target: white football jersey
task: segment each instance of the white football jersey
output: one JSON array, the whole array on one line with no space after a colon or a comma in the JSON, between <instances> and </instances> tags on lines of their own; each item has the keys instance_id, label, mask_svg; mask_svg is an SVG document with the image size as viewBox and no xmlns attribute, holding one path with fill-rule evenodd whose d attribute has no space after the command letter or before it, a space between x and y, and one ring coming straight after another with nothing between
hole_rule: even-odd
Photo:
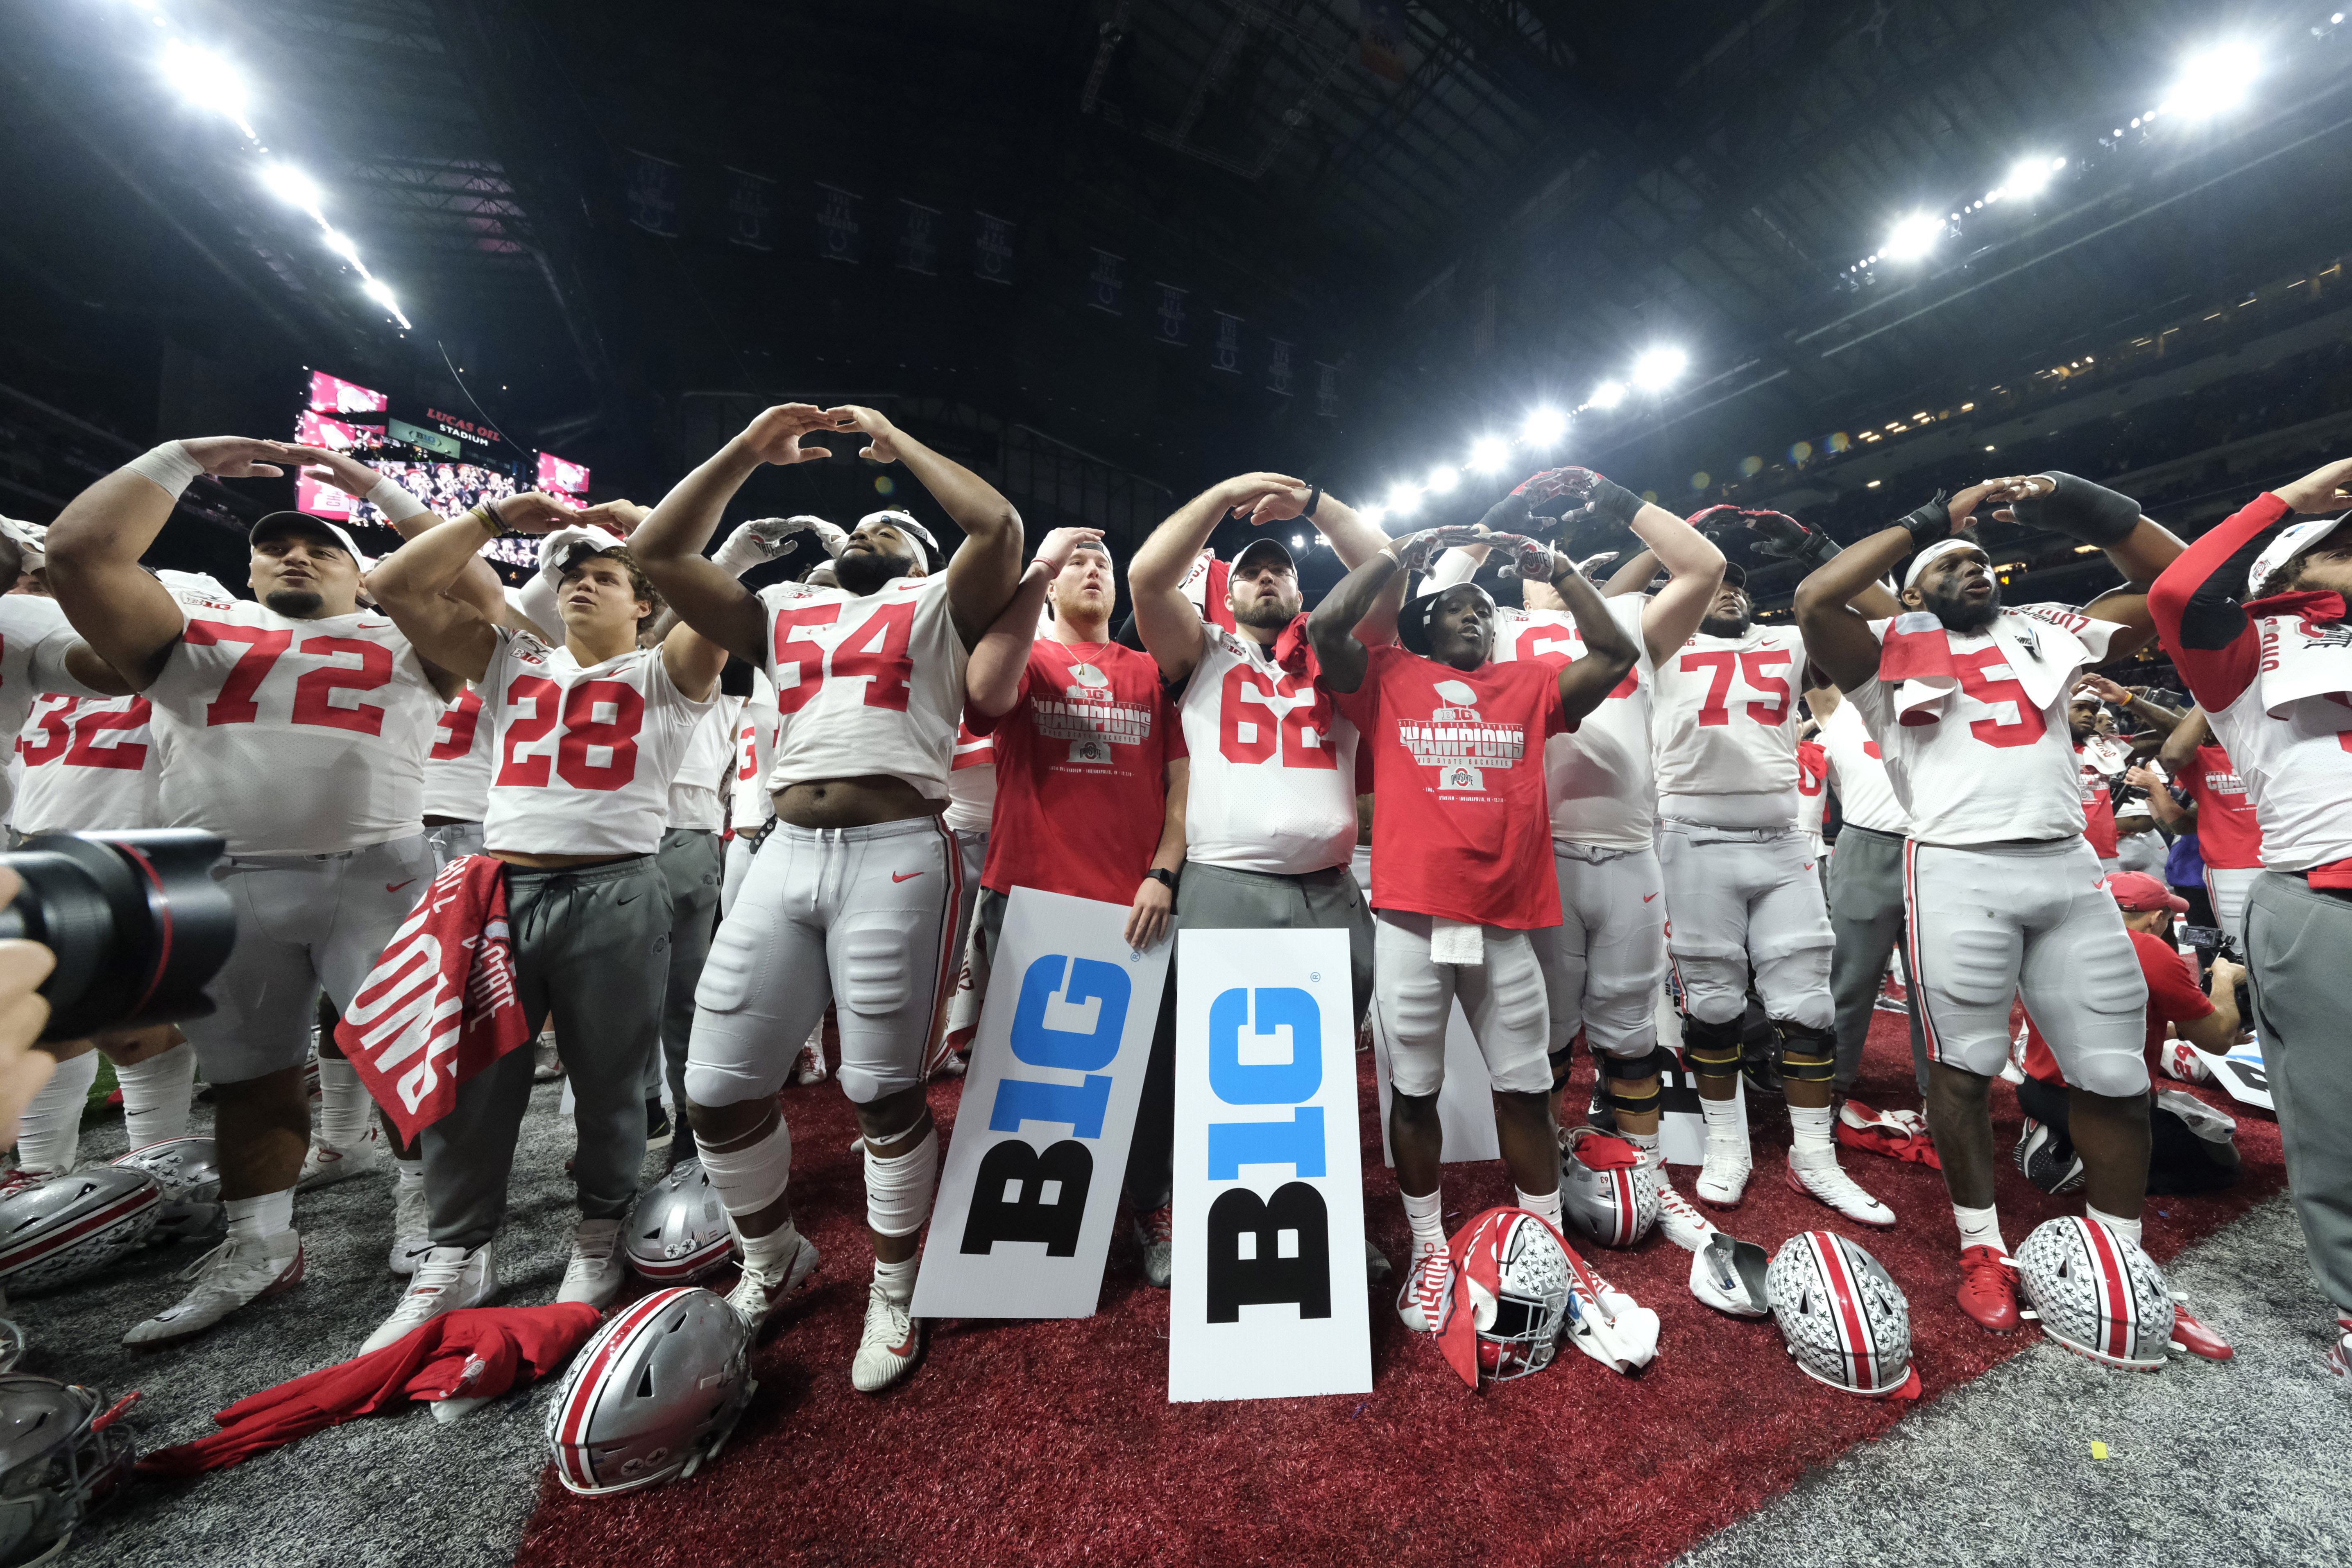
<instances>
[{"instance_id":1,"label":"white football jersey","mask_svg":"<svg viewBox=\"0 0 2352 1568\"><path fill-rule=\"evenodd\" d=\"M100 695L67 674L66 654L79 639L61 608L52 599L30 593L0 595L0 724L11 737L23 730L36 698L47 692L91 698Z\"/></svg>"},{"instance_id":2,"label":"white football jersey","mask_svg":"<svg viewBox=\"0 0 2352 1568\"><path fill-rule=\"evenodd\" d=\"M1800 746L1798 793L1799 804L1797 829L1818 844L1822 841L1824 820L1829 790L1829 771L1825 754L1818 750L1808 750L1808 742Z\"/></svg>"},{"instance_id":3,"label":"white football jersey","mask_svg":"<svg viewBox=\"0 0 2352 1568\"><path fill-rule=\"evenodd\" d=\"M1906 725L1896 722L1896 683L1873 679L1848 695L1867 731L1879 744L1890 785L1907 813L1912 839L1957 848L2007 841L2039 841L2078 835L2084 830L2077 759L2066 712L2075 674L2104 659L2119 627L2054 604L2016 607L2015 614L2032 618L2031 656L2042 666L2031 677L2054 695L2036 707L2009 655L1991 634L1948 634L1957 681L1936 722ZM1893 621L1872 622L1873 632L1883 640Z\"/></svg>"},{"instance_id":4,"label":"white football jersey","mask_svg":"<svg viewBox=\"0 0 2352 1568\"><path fill-rule=\"evenodd\" d=\"M775 816L772 797L765 782L772 765L779 719L774 705L774 689L763 672L753 671L753 695L743 702L735 729L735 764L730 804L730 827L737 834L753 831Z\"/></svg>"},{"instance_id":5,"label":"white football jersey","mask_svg":"<svg viewBox=\"0 0 2352 1568\"><path fill-rule=\"evenodd\" d=\"M2225 709L2210 714L2210 722L2256 811L2261 830L2260 859L2266 869L2295 873L2352 859L2352 707L2326 691L2265 706L2263 679L2258 677ZM2311 641L2339 630L2332 625L2315 632L2300 627L2299 617L2289 612L2256 619L2267 651L2298 637Z\"/></svg>"},{"instance_id":6,"label":"white football jersey","mask_svg":"<svg viewBox=\"0 0 2352 1568\"><path fill-rule=\"evenodd\" d=\"M1858 710L1851 701L1842 701L1817 736L1828 758L1831 782L1838 796L1844 822L1899 836L1908 836L1909 820L1887 777L1879 744L1871 738Z\"/></svg>"},{"instance_id":7,"label":"white football jersey","mask_svg":"<svg viewBox=\"0 0 2352 1568\"><path fill-rule=\"evenodd\" d=\"M1801 633L1793 626L1758 623L1738 639L1697 634L1658 664L1653 719L1653 748L1660 815L1681 821L1732 828L1789 827L1799 819L1797 733L1803 717L1801 692L1807 660Z\"/></svg>"},{"instance_id":8,"label":"white football jersey","mask_svg":"<svg viewBox=\"0 0 2352 1568\"><path fill-rule=\"evenodd\" d=\"M985 833L991 831L998 784L994 735L974 736L966 728L961 728L956 740L949 781L950 801L942 819L946 826L960 834Z\"/></svg>"},{"instance_id":9,"label":"white football jersey","mask_svg":"<svg viewBox=\"0 0 2352 1568\"><path fill-rule=\"evenodd\" d=\"M692 730L686 751L670 786L666 818L667 828L717 831L725 826L728 796L723 792L730 786L734 754L733 715L737 704L724 697L712 701L709 710Z\"/></svg>"},{"instance_id":10,"label":"white football jersey","mask_svg":"<svg viewBox=\"0 0 2352 1568\"><path fill-rule=\"evenodd\" d=\"M886 775L904 779L930 800L943 800L963 699L968 653L952 622L945 571L929 576L896 579L870 596L790 582L760 591L768 622L763 665L776 690L780 727L768 785L772 791L806 780Z\"/></svg>"},{"instance_id":11,"label":"white football jersey","mask_svg":"<svg viewBox=\"0 0 2352 1568\"><path fill-rule=\"evenodd\" d=\"M289 619L258 603L190 586L173 589L184 617L184 632L150 688L153 733L162 748L161 798L165 826L200 829L221 835L231 853L335 853L422 832L424 761L445 703L409 643L388 618L373 612L315 620Z\"/></svg>"},{"instance_id":12,"label":"white football jersey","mask_svg":"<svg viewBox=\"0 0 2352 1568\"><path fill-rule=\"evenodd\" d=\"M425 815L429 818L478 822L484 819L494 758L493 727L483 722L484 704L478 688L471 685L445 707L436 728L425 765Z\"/></svg>"},{"instance_id":13,"label":"white football jersey","mask_svg":"<svg viewBox=\"0 0 2352 1568\"><path fill-rule=\"evenodd\" d=\"M23 766L12 812L13 824L20 833L125 831L154 827L159 820L160 758L150 729L151 704L143 695L92 699L48 693L38 698L16 741L16 754Z\"/></svg>"},{"instance_id":14,"label":"white football jersey","mask_svg":"<svg viewBox=\"0 0 2352 1568\"><path fill-rule=\"evenodd\" d=\"M1651 849L1654 840L1654 795L1650 739L1651 711L1656 677L1641 626L1647 601L1637 595L1608 601L1610 612L1638 649L1635 666L1571 733L1551 737L1545 747L1547 797L1555 839L1599 848L1631 851ZM1503 609L1498 614L1494 656L1496 662L1539 660L1556 670L1585 653L1584 643L1570 616L1564 613Z\"/></svg>"},{"instance_id":15,"label":"white football jersey","mask_svg":"<svg viewBox=\"0 0 2352 1568\"><path fill-rule=\"evenodd\" d=\"M526 853L621 855L655 852L664 833L669 789L695 728L717 702L690 700L669 676L659 649L635 649L583 669L565 645L551 645L532 632L499 629L499 644L482 684L495 729L496 768L482 835L486 849Z\"/></svg>"},{"instance_id":16,"label":"white football jersey","mask_svg":"<svg viewBox=\"0 0 2352 1568\"><path fill-rule=\"evenodd\" d=\"M1358 728L1314 683L1313 672L1295 675L1274 663L1268 651L1239 633L1204 622L1201 657L1178 706L1191 762L1187 815L1187 859L1203 863L1270 873L1302 874L1349 863L1357 841L1356 786Z\"/></svg>"}]
</instances>

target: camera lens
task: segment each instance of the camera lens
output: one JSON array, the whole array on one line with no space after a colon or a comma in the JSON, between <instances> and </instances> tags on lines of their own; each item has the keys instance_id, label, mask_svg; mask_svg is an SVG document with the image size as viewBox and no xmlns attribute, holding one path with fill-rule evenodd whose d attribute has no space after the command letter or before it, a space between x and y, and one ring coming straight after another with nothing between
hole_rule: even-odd
<instances>
[{"instance_id":1,"label":"camera lens","mask_svg":"<svg viewBox=\"0 0 2352 1568\"><path fill-rule=\"evenodd\" d=\"M0 914L0 936L41 942L56 955L55 968L39 990L52 1007L43 1042L79 1040L96 1032L197 1018L213 1011L204 989L226 960L235 941L234 912L227 894L210 874L225 846L218 837L194 830L162 830L106 834L46 834L28 839L21 850L0 857L21 879L19 894Z\"/></svg>"}]
</instances>

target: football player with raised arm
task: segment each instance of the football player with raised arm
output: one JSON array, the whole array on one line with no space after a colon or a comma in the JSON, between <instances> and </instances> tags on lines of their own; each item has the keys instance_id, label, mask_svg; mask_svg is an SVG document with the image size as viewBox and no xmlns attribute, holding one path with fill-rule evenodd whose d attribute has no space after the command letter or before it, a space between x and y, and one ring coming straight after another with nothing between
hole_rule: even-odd
<instances>
[{"instance_id":1,"label":"football player with raised arm","mask_svg":"<svg viewBox=\"0 0 2352 1568\"><path fill-rule=\"evenodd\" d=\"M876 1264L852 1384L875 1393L907 1375L923 1338L909 1312L919 1235L934 1194L940 1144L922 1091L923 1069L958 962L952 941L961 861L941 820L970 651L1010 601L1023 566L1021 517L994 488L867 408L772 407L670 492L632 538L637 559L688 626L770 674L781 720L769 781L779 815L715 940L700 986L687 1071L688 1113L704 1162L743 1246L744 1271L730 1300L756 1329L816 1267L816 1250L794 1228L786 1194L792 1148L776 1094L828 999L836 1003L843 1057L837 1077L863 1132L867 1213ZM869 461L903 464L967 537L946 569L927 528L903 510L864 517L833 563L836 587L785 582L753 593L701 554L728 501L757 467L824 458L824 434L863 435Z\"/></svg>"},{"instance_id":2,"label":"football player with raised arm","mask_svg":"<svg viewBox=\"0 0 2352 1568\"><path fill-rule=\"evenodd\" d=\"M2120 590L2081 611L2051 603L2006 608L1988 552L1960 529L1985 500L2003 506L1995 517L2052 529L2100 548L2128 581L2149 582L2181 551L2181 542L2120 495L2065 474L1997 479L1931 501L1818 569L1798 587L1795 610L1813 658L1846 695L1881 749L1888 778L1908 814L1906 959L1930 1062L1927 1113L1960 1232L1960 1307L1991 1333L2019 1327L2015 1271L1995 1215L1990 1084L2009 1059L2011 1002L2021 995L2068 1083L2070 1132L2085 1166L2089 1217L2137 1242L2149 1155L2148 1073L2142 1053L2147 986L2084 825L2069 702L2082 670L2133 652L2155 635L2145 595ZM1877 620L1850 604L1857 591L1906 560L1899 617Z\"/></svg>"}]
</instances>

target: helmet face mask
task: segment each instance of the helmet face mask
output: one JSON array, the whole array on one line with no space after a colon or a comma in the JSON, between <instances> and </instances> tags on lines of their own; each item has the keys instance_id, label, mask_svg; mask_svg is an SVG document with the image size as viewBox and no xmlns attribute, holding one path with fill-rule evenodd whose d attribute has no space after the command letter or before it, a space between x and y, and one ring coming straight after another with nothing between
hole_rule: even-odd
<instances>
[{"instance_id":1,"label":"helmet face mask","mask_svg":"<svg viewBox=\"0 0 2352 1568\"><path fill-rule=\"evenodd\" d=\"M98 1390L23 1374L0 1375L0 1428L17 1434L9 1446L10 1471L0 1491L0 1561L21 1563L45 1560L64 1543L89 1513L129 1477L138 1454L127 1425L108 1418L110 1404Z\"/></svg>"}]
</instances>

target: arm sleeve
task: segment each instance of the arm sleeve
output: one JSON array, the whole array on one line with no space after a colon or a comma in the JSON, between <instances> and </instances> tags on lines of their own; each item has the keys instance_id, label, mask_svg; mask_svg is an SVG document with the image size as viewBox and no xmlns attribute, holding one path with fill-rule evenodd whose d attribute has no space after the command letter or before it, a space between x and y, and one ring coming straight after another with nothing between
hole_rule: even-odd
<instances>
[{"instance_id":1,"label":"arm sleeve","mask_svg":"<svg viewBox=\"0 0 2352 1568\"><path fill-rule=\"evenodd\" d=\"M2242 606L2229 594L2223 569L2256 535L2290 516L2286 502L2268 491L2197 540L2158 577L2148 593L2148 607L2166 651L2171 654L2199 704L2210 713L2230 707L2251 684L2259 669L2258 638Z\"/></svg>"}]
</instances>

